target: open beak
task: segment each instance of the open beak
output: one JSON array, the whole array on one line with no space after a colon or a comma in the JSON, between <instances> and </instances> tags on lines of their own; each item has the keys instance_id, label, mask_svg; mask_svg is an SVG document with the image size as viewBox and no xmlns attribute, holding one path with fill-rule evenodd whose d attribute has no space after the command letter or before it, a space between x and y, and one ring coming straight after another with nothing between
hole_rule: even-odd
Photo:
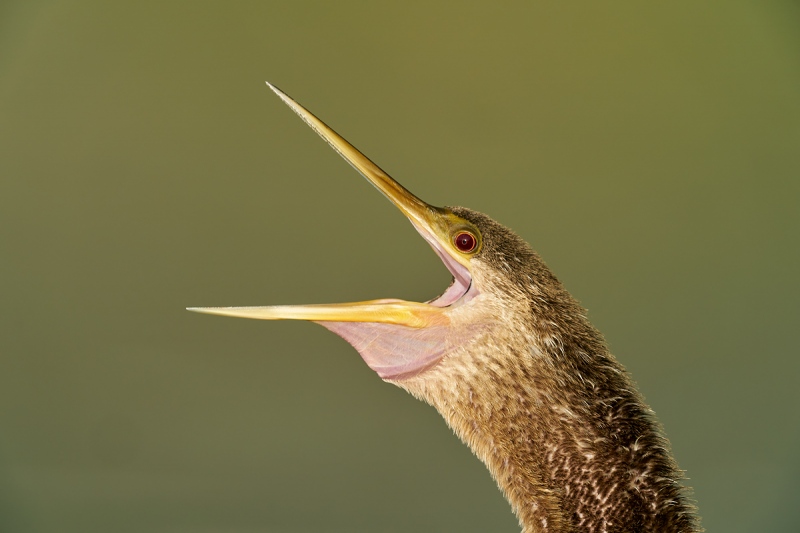
<instances>
[{"instance_id":1,"label":"open beak","mask_svg":"<svg viewBox=\"0 0 800 533\"><path fill-rule=\"evenodd\" d=\"M256 307L213 307L187 308L192 311L219 315L268 320L291 319L315 321L340 334L360 351L369 365L370 361L360 348L353 332L357 331L359 340L365 334L374 345L374 336L386 334L385 328L375 329L379 325L389 325L396 338L398 325L403 338L414 338L411 352L431 352L431 344L441 344L441 334L434 335L435 339L419 331L415 333L405 329L430 328L429 333L446 328L450 321L447 311L449 307L464 299L472 284L468 259L456 250L452 241L452 228L464 221L445 208L434 207L418 198L393 179L358 150L310 112L272 84L267 82L268 86L301 118L352 166L387 197L409 220L421 235L432 247L453 275L453 284L440 297L425 303L386 299L350 303ZM382 372L370 363L383 377L394 377L408 372L394 372L399 368L396 360L388 361L384 353L376 364L380 368L393 367L393 372ZM349 328L346 323L371 324L375 327ZM401 367L418 371L420 365L402 363ZM424 359L439 359L428 353ZM440 346L433 352L440 352Z\"/></svg>"}]
</instances>

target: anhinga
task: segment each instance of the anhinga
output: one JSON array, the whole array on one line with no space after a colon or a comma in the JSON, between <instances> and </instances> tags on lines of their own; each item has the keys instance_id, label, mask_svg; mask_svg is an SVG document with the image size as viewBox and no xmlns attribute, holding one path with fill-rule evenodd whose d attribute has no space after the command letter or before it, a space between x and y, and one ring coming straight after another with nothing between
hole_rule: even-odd
<instances>
[{"instance_id":1,"label":"anhinga","mask_svg":"<svg viewBox=\"0 0 800 533\"><path fill-rule=\"evenodd\" d=\"M624 369L609 352L601 334L587 320L584 309L574 300L531 247L516 234L485 215L462 207L433 207L413 195L329 127L269 82L269 87L322 138L403 212L452 273L453 282L441 296L424 303L388 299L342 304L258 307L191 308L199 312L258 319L299 319L317 322L347 340L379 376L435 407L459 436L485 464L516 512L524 532L695 532L701 530L660 427Z\"/></svg>"}]
</instances>

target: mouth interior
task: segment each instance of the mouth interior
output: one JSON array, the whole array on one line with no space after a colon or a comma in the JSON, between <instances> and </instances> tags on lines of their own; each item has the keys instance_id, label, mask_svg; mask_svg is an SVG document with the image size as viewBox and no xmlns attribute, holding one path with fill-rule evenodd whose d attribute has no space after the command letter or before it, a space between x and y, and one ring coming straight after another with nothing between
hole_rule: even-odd
<instances>
[{"instance_id":1,"label":"mouth interior","mask_svg":"<svg viewBox=\"0 0 800 533\"><path fill-rule=\"evenodd\" d=\"M466 269L454 261L455 265L450 264L442 258L448 268L453 276L453 280L444 292L440 295L426 302L430 305L442 308L450 306L463 298L470 292L471 284L471 277ZM461 271L456 271L455 266Z\"/></svg>"},{"instance_id":2,"label":"mouth interior","mask_svg":"<svg viewBox=\"0 0 800 533\"><path fill-rule=\"evenodd\" d=\"M442 248L441 244L435 239L428 235L428 232L420 228L416 228L422 237L426 240L443 263L453 276L453 280L446 290L439 296L426 302L428 304L439 308L447 307L463 299L462 303L469 300L475 294L471 291L472 283L472 278L468 269L458 262ZM464 298L469 294L469 298Z\"/></svg>"}]
</instances>

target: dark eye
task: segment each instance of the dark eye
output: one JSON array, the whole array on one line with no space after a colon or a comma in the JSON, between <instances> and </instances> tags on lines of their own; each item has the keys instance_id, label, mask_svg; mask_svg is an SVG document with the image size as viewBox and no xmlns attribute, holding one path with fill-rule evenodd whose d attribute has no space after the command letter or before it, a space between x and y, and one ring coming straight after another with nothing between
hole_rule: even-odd
<instances>
[{"instance_id":1,"label":"dark eye","mask_svg":"<svg viewBox=\"0 0 800 533\"><path fill-rule=\"evenodd\" d=\"M472 251L476 248L477 242L475 236L470 233L466 232L460 232L455 236L454 241L455 246L462 252L467 253Z\"/></svg>"}]
</instances>

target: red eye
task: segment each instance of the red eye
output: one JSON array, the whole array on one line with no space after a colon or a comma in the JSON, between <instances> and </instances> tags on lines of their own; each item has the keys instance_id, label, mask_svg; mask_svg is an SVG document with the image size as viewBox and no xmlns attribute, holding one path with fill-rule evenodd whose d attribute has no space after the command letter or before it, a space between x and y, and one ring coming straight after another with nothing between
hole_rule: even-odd
<instances>
[{"instance_id":1,"label":"red eye","mask_svg":"<svg viewBox=\"0 0 800 533\"><path fill-rule=\"evenodd\" d=\"M476 247L477 243L475 236L470 233L466 232L459 232L454 239L454 244L460 251L465 253L473 251Z\"/></svg>"}]
</instances>

